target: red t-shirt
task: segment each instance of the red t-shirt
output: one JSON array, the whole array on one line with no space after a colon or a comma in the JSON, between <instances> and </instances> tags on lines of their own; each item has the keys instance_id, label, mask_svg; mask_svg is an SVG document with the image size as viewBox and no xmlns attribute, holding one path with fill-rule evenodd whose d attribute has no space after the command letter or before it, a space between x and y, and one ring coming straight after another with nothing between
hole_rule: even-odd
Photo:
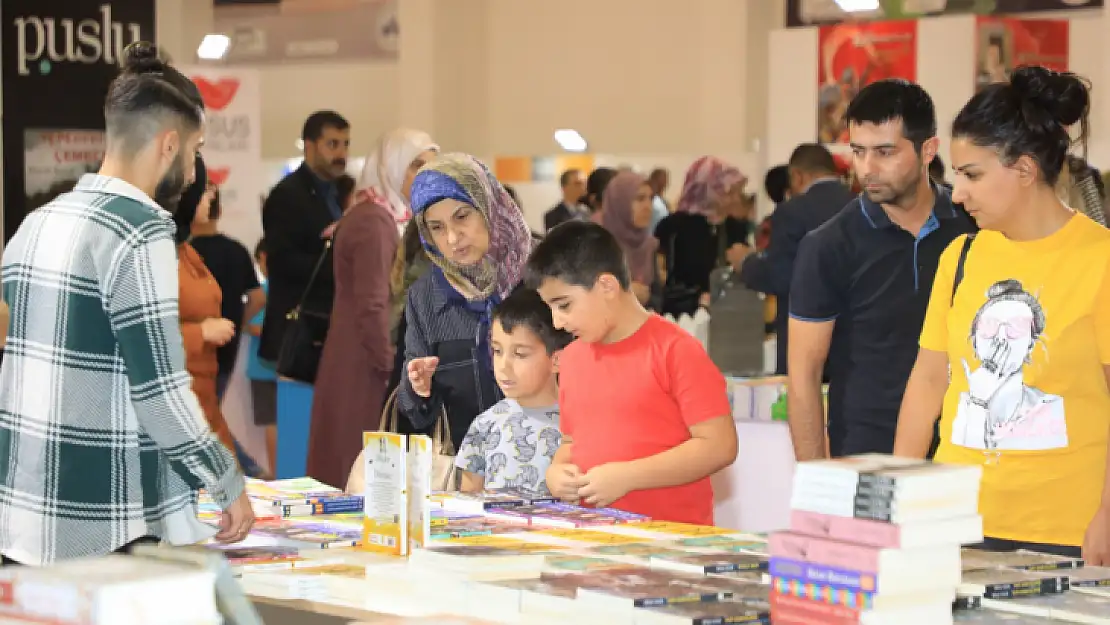
<instances>
[{"instance_id":1,"label":"red t-shirt","mask_svg":"<svg viewBox=\"0 0 1110 625\"><path fill-rule=\"evenodd\" d=\"M689 427L710 419L731 414L725 379L696 338L675 324L654 315L630 337L615 344L594 344L575 341L564 350L560 362L560 426L563 433L573 438L572 460L584 473L601 464L642 459L675 447L690 439ZM658 520L713 525L713 490L708 476L693 483L680 486L631 492L613 504L616 508L646 515Z\"/></svg>"}]
</instances>

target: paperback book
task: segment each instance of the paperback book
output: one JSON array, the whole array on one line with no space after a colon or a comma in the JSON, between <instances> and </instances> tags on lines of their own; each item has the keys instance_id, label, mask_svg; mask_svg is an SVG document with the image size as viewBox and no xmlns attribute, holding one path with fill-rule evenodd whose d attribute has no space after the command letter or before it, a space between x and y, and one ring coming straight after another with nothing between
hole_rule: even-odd
<instances>
[{"instance_id":1,"label":"paperback book","mask_svg":"<svg viewBox=\"0 0 1110 625\"><path fill-rule=\"evenodd\" d=\"M363 461L365 465L365 514L362 540L364 549L378 553L399 556L407 555L409 546L408 463L408 453L406 436L385 432L365 432L363 442L364 446Z\"/></svg>"},{"instance_id":2,"label":"paperback book","mask_svg":"<svg viewBox=\"0 0 1110 625\"><path fill-rule=\"evenodd\" d=\"M1084 561L1080 558L1072 558L1023 550L1008 552L994 552L968 548L962 551L962 567L964 571L971 571L984 569L1003 568L1033 571L1051 571L1076 569L1084 566Z\"/></svg>"},{"instance_id":3,"label":"paperback book","mask_svg":"<svg viewBox=\"0 0 1110 625\"><path fill-rule=\"evenodd\" d=\"M432 439L424 435L410 435L408 439L407 466L408 529L409 551L426 546L432 540L431 521L431 505L429 499L431 492L431 475L433 468L433 452Z\"/></svg>"},{"instance_id":4,"label":"paperback book","mask_svg":"<svg viewBox=\"0 0 1110 625\"><path fill-rule=\"evenodd\" d=\"M762 571L768 569L768 558L754 554L736 553L708 554L698 553L679 556L655 556L650 558L650 566L656 569L669 570L686 573L707 575L728 573L744 571Z\"/></svg>"},{"instance_id":5,"label":"paperback book","mask_svg":"<svg viewBox=\"0 0 1110 625\"><path fill-rule=\"evenodd\" d=\"M963 578L957 594L983 597L987 599L1008 599L1066 592L1071 587L1067 571L1026 571L1014 569L982 569L963 572Z\"/></svg>"}]
</instances>

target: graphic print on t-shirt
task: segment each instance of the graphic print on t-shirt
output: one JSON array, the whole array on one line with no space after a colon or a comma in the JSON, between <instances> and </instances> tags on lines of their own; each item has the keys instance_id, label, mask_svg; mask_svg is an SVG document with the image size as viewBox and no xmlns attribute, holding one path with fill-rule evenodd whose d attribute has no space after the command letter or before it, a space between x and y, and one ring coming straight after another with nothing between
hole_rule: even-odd
<instances>
[{"instance_id":1,"label":"graphic print on t-shirt","mask_svg":"<svg viewBox=\"0 0 1110 625\"><path fill-rule=\"evenodd\" d=\"M561 436L558 428L559 414L557 406L542 408L522 408L515 400L507 399L496 404L476 419L470 428L458 452L456 464L459 468L483 477L485 488L519 488L544 495L548 494L545 478L546 471L561 442Z\"/></svg>"},{"instance_id":2,"label":"graphic print on t-shirt","mask_svg":"<svg viewBox=\"0 0 1110 625\"><path fill-rule=\"evenodd\" d=\"M952 443L963 447L986 450L1047 450L1067 447L1068 443L1063 397L1046 393L1025 383L1024 370L1026 364L1032 364L1035 348L1043 358L1049 358L1049 347L1044 334L1046 316L1040 301L1017 280L1008 279L997 282L987 290L987 300L974 316L969 336L979 365L962 360L970 392L962 393L952 431Z\"/></svg>"}]
</instances>

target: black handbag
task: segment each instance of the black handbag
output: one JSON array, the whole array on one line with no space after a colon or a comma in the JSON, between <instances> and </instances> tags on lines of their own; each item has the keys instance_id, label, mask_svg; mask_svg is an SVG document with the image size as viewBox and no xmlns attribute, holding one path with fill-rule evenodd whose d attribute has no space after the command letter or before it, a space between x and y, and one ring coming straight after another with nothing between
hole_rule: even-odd
<instances>
[{"instance_id":1,"label":"black handbag","mask_svg":"<svg viewBox=\"0 0 1110 625\"><path fill-rule=\"evenodd\" d=\"M701 287L688 285L680 282L675 278L673 269L675 262L675 240L678 234L674 234L668 240L668 252L666 256L666 278L662 288L662 301L661 310L682 310L691 309L696 310L701 296Z\"/></svg>"},{"instance_id":2,"label":"black handbag","mask_svg":"<svg viewBox=\"0 0 1110 625\"><path fill-rule=\"evenodd\" d=\"M330 312L324 313L308 310L305 304L323 266L328 259L331 251L336 232L325 242L325 247L315 266L297 306L287 313L287 324L280 348L276 371L281 377L308 384L314 384L330 325Z\"/></svg>"}]
</instances>

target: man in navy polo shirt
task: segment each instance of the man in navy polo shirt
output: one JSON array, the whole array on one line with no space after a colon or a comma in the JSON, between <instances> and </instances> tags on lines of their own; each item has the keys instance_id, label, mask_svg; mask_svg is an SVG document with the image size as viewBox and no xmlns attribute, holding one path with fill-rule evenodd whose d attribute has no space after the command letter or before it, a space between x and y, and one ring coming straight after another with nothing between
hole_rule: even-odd
<instances>
[{"instance_id":1,"label":"man in navy polo shirt","mask_svg":"<svg viewBox=\"0 0 1110 625\"><path fill-rule=\"evenodd\" d=\"M920 86L903 80L883 80L864 87L850 103L847 113L854 168L864 192L824 225L806 236L800 247L790 292L789 349L789 422L798 461L873 452L892 452L899 407L918 349L918 340L940 255L953 239L975 228L963 209L954 205L947 190L930 182L928 167L938 151L935 110L931 98ZM827 445L821 385L827 359L830 385L828 402Z\"/></svg>"}]
</instances>

